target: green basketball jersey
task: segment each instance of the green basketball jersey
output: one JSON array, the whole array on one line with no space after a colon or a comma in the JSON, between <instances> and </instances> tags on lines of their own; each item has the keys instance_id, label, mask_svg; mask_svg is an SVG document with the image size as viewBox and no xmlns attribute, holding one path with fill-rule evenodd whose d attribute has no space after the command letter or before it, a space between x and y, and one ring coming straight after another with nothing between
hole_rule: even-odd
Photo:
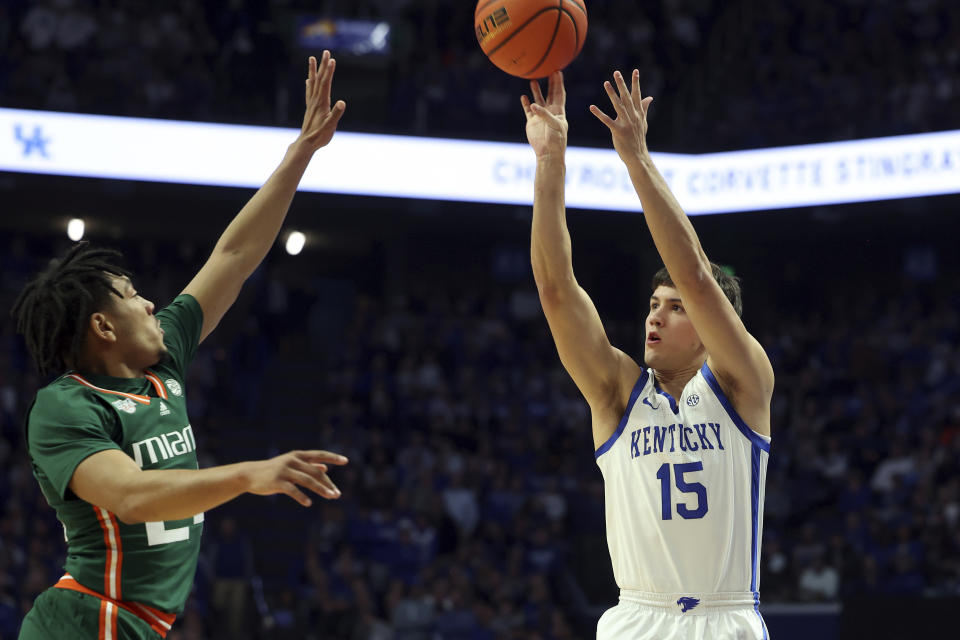
<instances>
[{"instance_id":1,"label":"green basketball jersey","mask_svg":"<svg viewBox=\"0 0 960 640\"><path fill-rule=\"evenodd\" d=\"M146 378L124 379L70 371L39 391L28 413L26 426L29 457L42 491L64 527L68 550L65 568L79 584L116 600L139 602L173 614L181 612L192 586L198 558L203 514L182 520L125 525L114 514L80 499L67 487L78 464L90 455L108 449L121 449L144 470L198 468L194 435L187 416L185 392L185 369L196 353L202 324L202 311L195 298L182 294L158 314L170 358L148 370Z\"/></svg>"}]
</instances>

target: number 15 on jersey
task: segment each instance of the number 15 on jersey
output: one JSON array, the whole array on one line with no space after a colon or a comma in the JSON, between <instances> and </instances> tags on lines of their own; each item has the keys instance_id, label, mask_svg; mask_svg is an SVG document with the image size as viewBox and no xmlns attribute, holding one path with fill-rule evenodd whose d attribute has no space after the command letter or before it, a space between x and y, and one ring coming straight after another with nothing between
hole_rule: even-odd
<instances>
[{"instance_id":1,"label":"number 15 on jersey","mask_svg":"<svg viewBox=\"0 0 960 640\"><path fill-rule=\"evenodd\" d=\"M676 509L678 515L684 519L696 519L703 518L708 511L708 505L706 489L703 484L696 482L686 482L685 473L704 470L702 461L688 463L674 464L664 463L658 470L656 477L661 481L662 515L662 520L672 520L671 481L671 466L673 470L673 476L677 489L684 493L691 493L697 496L697 504L695 508L691 508L686 504L678 503Z\"/></svg>"}]
</instances>

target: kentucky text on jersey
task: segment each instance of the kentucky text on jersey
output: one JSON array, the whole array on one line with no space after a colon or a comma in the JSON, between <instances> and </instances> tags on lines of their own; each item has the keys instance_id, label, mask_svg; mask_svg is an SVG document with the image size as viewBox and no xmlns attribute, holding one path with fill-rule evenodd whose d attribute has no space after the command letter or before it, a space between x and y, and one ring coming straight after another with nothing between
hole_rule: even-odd
<instances>
[{"instance_id":1,"label":"kentucky text on jersey","mask_svg":"<svg viewBox=\"0 0 960 640\"><path fill-rule=\"evenodd\" d=\"M648 455L652 453L672 453L678 450L685 452L691 452L712 450L723 451L724 447L720 437L721 425L717 423L709 422L687 426L681 423L669 425L665 427L657 425L647 426L631 431L631 458L635 458Z\"/></svg>"}]
</instances>

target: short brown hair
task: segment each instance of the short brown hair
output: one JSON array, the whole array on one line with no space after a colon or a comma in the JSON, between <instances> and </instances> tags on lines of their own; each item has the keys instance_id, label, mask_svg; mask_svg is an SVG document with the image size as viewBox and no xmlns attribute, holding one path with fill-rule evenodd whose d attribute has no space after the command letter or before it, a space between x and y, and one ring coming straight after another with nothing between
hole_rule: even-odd
<instances>
[{"instance_id":1,"label":"short brown hair","mask_svg":"<svg viewBox=\"0 0 960 640\"><path fill-rule=\"evenodd\" d=\"M738 316L742 316L742 300L740 278L730 274L719 265L711 262L712 275L735 310ZM667 286L676 288L666 268L666 266L657 271L652 280L652 290L655 291L660 286Z\"/></svg>"}]
</instances>

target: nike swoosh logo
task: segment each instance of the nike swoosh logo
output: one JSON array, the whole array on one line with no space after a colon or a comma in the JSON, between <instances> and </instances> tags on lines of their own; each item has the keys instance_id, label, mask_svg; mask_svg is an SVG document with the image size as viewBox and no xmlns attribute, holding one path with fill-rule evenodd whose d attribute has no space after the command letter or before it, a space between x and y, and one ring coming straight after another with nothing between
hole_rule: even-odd
<instances>
[{"instance_id":1,"label":"nike swoosh logo","mask_svg":"<svg viewBox=\"0 0 960 640\"><path fill-rule=\"evenodd\" d=\"M642 404L647 404L650 408L654 410L658 410L659 405L655 406L650 402L649 398L644 398L642 402L644 403Z\"/></svg>"}]
</instances>

